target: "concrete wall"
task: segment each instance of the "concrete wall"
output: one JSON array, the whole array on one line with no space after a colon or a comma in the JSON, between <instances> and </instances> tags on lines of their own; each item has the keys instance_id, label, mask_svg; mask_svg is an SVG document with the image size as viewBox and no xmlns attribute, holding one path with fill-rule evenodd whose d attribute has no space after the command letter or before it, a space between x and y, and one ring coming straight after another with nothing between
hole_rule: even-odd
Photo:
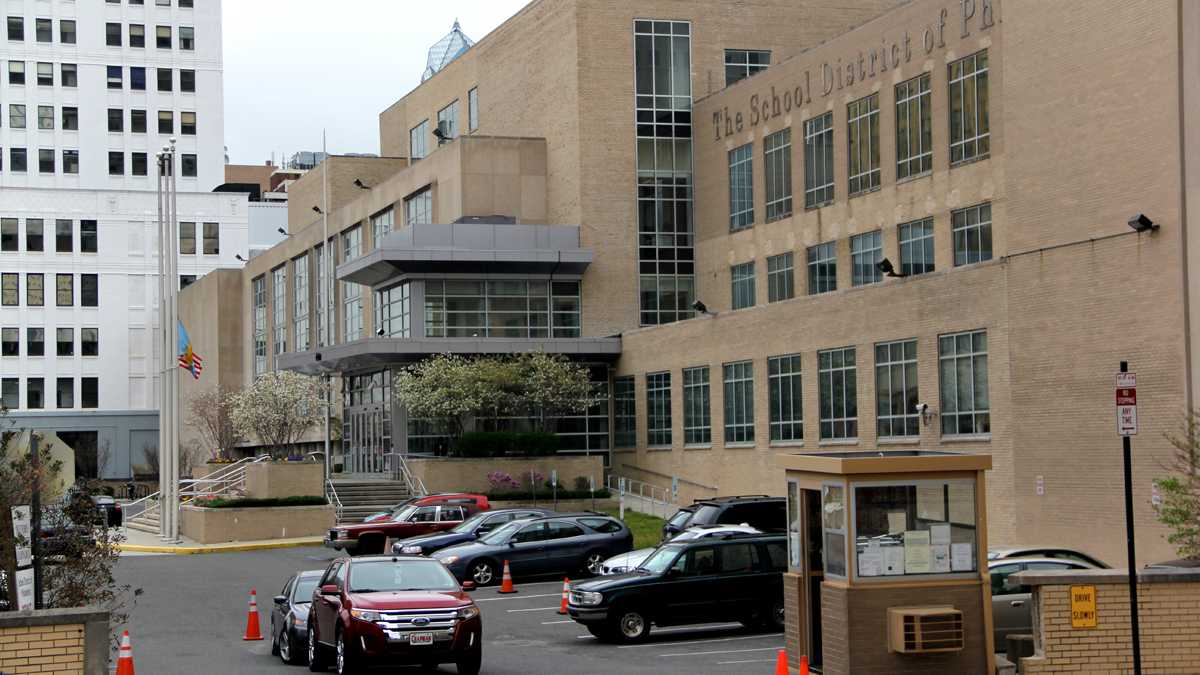
<instances>
[{"instance_id":1,"label":"concrete wall","mask_svg":"<svg viewBox=\"0 0 1200 675\"><path fill-rule=\"evenodd\" d=\"M92 608L32 610L0 613L0 672L16 674L35 673L58 675L107 675L110 650L109 635L109 612Z\"/></svg>"},{"instance_id":2,"label":"concrete wall","mask_svg":"<svg viewBox=\"0 0 1200 675\"><path fill-rule=\"evenodd\" d=\"M552 470L557 470L559 484L562 489L574 489L574 479L580 476L593 476L598 488L603 485L603 459L600 455L588 456L571 456L564 455L555 457L461 459L455 458L424 459L410 458L407 463L414 475L420 478L429 492L455 491L474 492L490 492L492 488L487 478L489 472L502 471L519 480L524 488L529 488L529 471L535 471L545 476L544 481L549 481Z\"/></svg>"},{"instance_id":3,"label":"concrete wall","mask_svg":"<svg viewBox=\"0 0 1200 675\"><path fill-rule=\"evenodd\" d=\"M335 509L332 505L316 506L246 508L204 508L184 505L181 509L180 529L183 535L201 544L321 536L335 524Z\"/></svg>"},{"instance_id":4,"label":"concrete wall","mask_svg":"<svg viewBox=\"0 0 1200 675\"><path fill-rule=\"evenodd\" d=\"M245 477L245 497L263 499L296 496L320 496L324 494L324 469L323 464L312 462L264 462L247 465Z\"/></svg>"}]
</instances>

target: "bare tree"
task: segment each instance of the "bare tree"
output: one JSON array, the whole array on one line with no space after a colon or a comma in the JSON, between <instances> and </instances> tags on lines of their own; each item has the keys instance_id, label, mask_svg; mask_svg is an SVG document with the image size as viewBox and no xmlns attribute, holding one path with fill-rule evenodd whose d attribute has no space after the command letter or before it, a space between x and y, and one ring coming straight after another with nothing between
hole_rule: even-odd
<instances>
[{"instance_id":1,"label":"bare tree","mask_svg":"<svg viewBox=\"0 0 1200 675\"><path fill-rule=\"evenodd\" d=\"M222 386L210 388L202 392L191 400L189 407L191 414L187 425L201 433L204 443L212 450L212 458L230 459L231 450L244 438L234 424L232 413L234 399L241 389Z\"/></svg>"},{"instance_id":2,"label":"bare tree","mask_svg":"<svg viewBox=\"0 0 1200 675\"><path fill-rule=\"evenodd\" d=\"M143 444L142 450L146 465L149 469L151 474L156 477L159 476L160 465L159 456L159 448L155 445L148 442Z\"/></svg>"}]
</instances>

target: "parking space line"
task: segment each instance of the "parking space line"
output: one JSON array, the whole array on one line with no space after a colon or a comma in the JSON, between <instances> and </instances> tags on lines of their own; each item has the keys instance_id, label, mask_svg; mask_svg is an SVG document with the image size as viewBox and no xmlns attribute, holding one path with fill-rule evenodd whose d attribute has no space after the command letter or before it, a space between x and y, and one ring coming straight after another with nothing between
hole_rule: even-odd
<instances>
[{"instance_id":1,"label":"parking space line","mask_svg":"<svg viewBox=\"0 0 1200 675\"><path fill-rule=\"evenodd\" d=\"M522 612L543 611L557 610L560 608L555 606L553 607L525 608L521 609L509 609L505 612L512 613Z\"/></svg>"},{"instance_id":2,"label":"parking space line","mask_svg":"<svg viewBox=\"0 0 1200 675\"><path fill-rule=\"evenodd\" d=\"M519 596L519 595L497 597L485 598L480 598L475 600L476 603L489 601L512 600L551 597L561 597L561 592L559 593L539 594Z\"/></svg>"},{"instance_id":3,"label":"parking space line","mask_svg":"<svg viewBox=\"0 0 1200 675\"><path fill-rule=\"evenodd\" d=\"M652 647L667 647L679 645L702 644L753 639L774 638L782 634L780 631L779 633L769 633L754 635L692 640L688 641L672 641L656 643L646 643L630 645L622 645L617 648L622 649Z\"/></svg>"},{"instance_id":4,"label":"parking space line","mask_svg":"<svg viewBox=\"0 0 1200 675\"><path fill-rule=\"evenodd\" d=\"M721 661L717 665L749 664L747 663L773 663L777 661L774 659L752 659L748 660Z\"/></svg>"},{"instance_id":5,"label":"parking space line","mask_svg":"<svg viewBox=\"0 0 1200 675\"><path fill-rule=\"evenodd\" d=\"M574 621L570 619L565 620L551 621L545 621L541 622L541 625L548 625L563 624L574 623Z\"/></svg>"},{"instance_id":6,"label":"parking space line","mask_svg":"<svg viewBox=\"0 0 1200 675\"><path fill-rule=\"evenodd\" d=\"M783 645L770 647L733 650L718 650L702 652L687 652L677 653L659 654L659 658L699 656L732 653L741 653L763 651L778 651Z\"/></svg>"}]
</instances>

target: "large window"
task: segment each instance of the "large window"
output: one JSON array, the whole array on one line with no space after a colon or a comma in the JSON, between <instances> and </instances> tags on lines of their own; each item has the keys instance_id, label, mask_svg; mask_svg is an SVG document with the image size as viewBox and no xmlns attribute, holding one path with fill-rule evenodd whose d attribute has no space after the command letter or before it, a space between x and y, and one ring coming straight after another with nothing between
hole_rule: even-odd
<instances>
[{"instance_id":1,"label":"large window","mask_svg":"<svg viewBox=\"0 0 1200 675\"><path fill-rule=\"evenodd\" d=\"M405 225L409 226L432 223L433 208L432 203L432 187L426 187L404 199L405 217Z\"/></svg>"},{"instance_id":2,"label":"large window","mask_svg":"<svg viewBox=\"0 0 1200 675\"><path fill-rule=\"evenodd\" d=\"M18 273L2 273L0 276L2 280L2 293L0 293L2 300L0 303L4 306L19 306L20 302L19 284L20 276Z\"/></svg>"},{"instance_id":3,"label":"large window","mask_svg":"<svg viewBox=\"0 0 1200 675\"><path fill-rule=\"evenodd\" d=\"M884 485L854 485L853 518L857 566L856 577L874 577L888 575L938 575L964 573L976 576L979 559L976 550L975 484L969 480L930 480Z\"/></svg>"},{"instance_id":4,"label":"large window","mask_svg":"<svg viewBox=\"0 0 1200 675\"><path fill-rule=\"evenodd\" d=\"M63 357L67 357L74 356L75 351L74 330L72 327L60 327L56 329L56 356Z\"/></svg>"},{"instance_id":5,"label":"large window","mask_svg":"<svg viewBox=\"0 0 1200 675\"><path fill-rule=\"evenodd\" d=\"M266 280L264 276L260 276L252 280L253 322L253 371L255 376L265 373L267 368L267 301Z\"/></svg>"},{"instance_id":6,"label":"large window","mask_svg":"<svg viewBox=\"0 0 1200 675\"><path fill-rule=\"evenodd\" d=\"M706 445L711 443L710 380L708 366L685 368L683 372L683 411L684 443L692 445Z\"/></svg>"},{"instance_id":7,"label":"large window","mask_svg":"<svg viewBox=\"0 0 1200 675\"><path fill-rule=\"evenodd\" d=\"M203 249L202 250L204 255L218 255L220 252L220 229L218 223L207 222L202 224Z\"/></svg>"},{"instance_id":8,"label":"large window","mask_svg":"<svg viewBox=\"0 0 1200 675\"><path fill-rule=\"evenodd\" d=\"M418 160L425 157L428 153L428 149L427 144L430 133L428 120L424 120L410 130L410 159L414 160Z\"/></svg>"},{"instance_id":9,"label":"large window","mask_svg":"<svg viewBox=\"0 0 1200 675\"><path fill-rule=\"evenodd\" d=\"M808 294L813 295L835 291L837 287L836 258L836 243L831 241L807 248L808 274Z\"/></svg>"},{"instance_id":10,"label":"large window","mask_svg":"<svg viewBox=\"0 0 1200 675\"><path fill-rule=\"evenodd\" d=\"M19 395L19 378L11 378L5 377L0 382L0 404L5 409L10 410L14 410L18 408L20 404Z\"/></svg>"},{"instance_id":11,"label":"large window","mask_svg":"<svg viewBox=\"0 0 1200 675\"><path fill-rule=\"evenodd\" d=\"M953 62L949 64L950 136L950 158L951 164L987 157L990 150L988 95L988 56L985 50Z\"/></svg>"},{"instance_id":12,"label":"large window","mask_svg":"<svg viewBox=\"0 0 1200 675\"><path fill-rule=\"evenodd\" d=\"M99 344L98 328L94 327L85 327L80 329L80 350L81 356L88 357L98 357L100 349Z\"/></svg>"},{"instance_id":13,"label":"large window","mask_svg":"<svg viewBox=\"0 0 1200 675\"><path fill-rule=\"evenodd\" d=\"M646 374L647 420L647 445L652 446L670 446L672 442L671 401L671 385L669 372Z\"/></svg>"},{"instance_id":14,"label":"large window","mask_svg":"<svg viewBox=\"0 0 1200 675\"><path fill-rule=\"evenodd\" d=\"M729 172L730 230L735 231L750 226L754 221L752 162L752 144L748 143L728 152Z\"/></svg>"},{"instance_id":15,"label":"large window","mask_svg":"<svg viewBox=\"0 0 1200 675\"><path fill-rule=\"evenodd\" d=\"M993 256L992 245L992 226L991 203L985 203L963 209L952 211L952 229L954 249L954 265L961 266L991 260Z\"/></svg>"},{"instance_id":16,"label":"large window","mask_svg":"<svg viewBox=\"0 0 1200 675\"><path fill-rule=\"evenodd\" d=\"M178 226L179 240L179 254L184 255L194 255L196 252L196 222L180 222Z\"/></svg>"},{"instance_id":17,"label":"large window","mask_svg":"<svg viewBox=\"0 0 1200 675\"><path fill-rule=\"evenodd\" d=\"M395 215L393 207L389 207L370 217L372 232L372 244L374 248L378 249L383 238L393 231Z\"/></svg>"},{"instance_id":18,"label":"large window","mask_svg":"<svg viewBox=\"0 0 1200 675\"><path fill-rule=\"evenodd\" d=\"M857 286L880 282L882 278L882 273L877 266L882 259L882 251L881 230L875 231L852 236L850 241L851 247L852 285Z\"/></svg>"},{"instance_id":19,"label":"large window","mask_svg":"<svg viewBox=\"0 0 1200 675\"><path fill-rule=\"evenodd\" d=\"M879 113L879 95L875 93L852 102L847 106L848 126L848 192L850 196L875 189L880 186Z\"/></svg>"},{"instance_id":20,"label":"large window","mask_svg":"<svg viewBox=\"0 0 1200 675\"><path fill-rule=\"evenodd\" d=\"M636 447L637 439L636 419L635 380L633 376L627 376L614 378L613 397L613 413L614 425L613 446L619 448L629 448Z\"/></svg>"},{"instance_id":21,"label":"large window","mask_svg":"<svg viewBox=\"0 0 1200 675\"><path fill-rule=\"evenodd\" d=\"M376 312L377 327L383 337L407 339L411 337L411 305L410 286L409 282L404 282L378 292L376 296Z\"/></svg>"},{"instance_id":22,"label":"large window","mask_svg":"<svg viewBox=\"0 0 1200 675\"><path fill-rule=\"evenodd\" d=\"M901 265L901 274L911 276L933 272L935 268L934 257L934 239L933 218L925 219L899 225L898 234L899 253Z\"/></svg>"},{"instance_id":23,"label":"large window","mask_svg":"<svg viewBox=\"0 0 1200 675\"><path fill-rule=\"evenodd\" d=\"M805 208L815 208L832 202L834 198L833 123L832 111L804 122L805 140Z\"/></svg>"},{"instance_id":24,"label":"large window","mask_svg":"<svg viewBox=\"0 0 1200 675\"><path fill-rule=\"evenodd\" d=\"M468 92L468 131L473 132L477 130L479 126L479 106L478 91L477 87L473 87Z\"/></svg>"},{"instance_id":25,"label":"large window","mask_svg":"<svg viewBox=\"0 0 1200 675\"><path fill-rule=\"evenodd\" d=\"M56 274L56 306L61 307L69 307L74 305L74 274Z\"/></svg>"},{"instance_id":26,"label":"large window","mask_svg":"<svg viewBox=\"0 0 1200 675\"><path fill-rule=\"evenodd\" d=\"M273 354L278 355L286 352L287 324L286 312L287 308L287 280L286 265L282 265L272 270L272 321L273 343Z\"/></svg>"},{"instance_id":27,"label":"large window","mask_svg":"<svg viewBox=\"0 0 1200 675\"><path fill-rule=\"evenodd\" d=\"M750 360L723 364L724 388L724 443L729 444L751 443L755 440L754 419L753 365Z\"/></svg>"},{"instance_id":28,"label":"large window","mask_svg":"<svg viewBox=\"0 0 1200 675\"><path fill-rule=\"evenodd\" d=\"M504 280L427 280L425 284L425 337L450 337L565 338L580 337L580 281Z\"/></svg>"},{"instance_id":29,"label":"large window","mask_svg":"<svg viewBox=\"0 0 1200 675\"><path fill-rule=\"evenodd\" d=\"M932 167L932 136L930 74L925 73L895 86L896 113L896 140L897 180L903 179L930 171Z\"/></svg>"},{"instance_id":30,"label":"large window","mask_svg":"<svg viewBox=\"0 0 1200 675\"><path fill-rule=\"evenodd\" d=\"M74 379L70 377L58 377L56 384L56 392L57 396L56 405L57 409L71 409L75 407L74 386Z\"/></svg>"},{"instance_id":31,"label":"large window","mask_svg":"<svg viewBox=\"0 0 1200 675\"><path fill-rule=\"evenodd\" d=\"M794 298L794 257L792 251L767 258L768 302L776 302Z\"/></svg>"},{"instance_id":32,"label":"large window","mask_svg":"<svg viewBox=\"0 0 1200 675\"><path fill-rule=\"evenodd\" d=\"M28 378L26 383L27 393L26 391L27 408L32 409L43 409L45 406L45 383L44 378L38 377L36 378Z\"/></svg>"},{"instance_id":33,"label":"large window","mask_svg":"<svg viewBox=\"0 0 1200 675\"><path fill-rule=\"evenodd\" d=\"M29 327L27 330L27 345L26 350L27 356L36 357L40 357L45 355L45 329L41 327Z\"/></svg>"},{"instance_id":34,"label":"large window","mask_svg":"<svg viewBox=\"0 0 1200 675\"><path fill-rule=\"evenodd\" d=\"M362 286L356 283L342 282L343 314L343 337L347 342L361 338L363 329L363 315ZM347 262L353 260L362 254L362 232L361 227L355 226L344 231L341 236L342 244L342 261Z\"/></svg>"},{"instance_id":35,"label":"large window","mask_svg":"<svg viewBox=\"0 0 1200 675\"><path fill-rule=\"evenodd\" d=\"M636 110L638 229L641 325L655 325L692 317L695 284L692 211L693 193L692 152L691 27L689 22L640 20L635 22L635 106Z\"/></svg>"},{"instance_id":36,"label":"large window","mask_svg":"<svg viewBox=\"0 0 1200 675\"><path fill-rule=\"evenodd\" d=\"M25 223L26 227L26 251L31 252L40 252L44 250L44 223L43 219L26 219Z\"/></svg>"},{"instance_id":37,"label":"large window","mask_svg":"<svg viewBox=\"0 0 1200 675\"><path fill-rule=\"evenodd\" d=\"M19 250L19 221L15 218L0 218L0 251L9 252L15 252Z\"/></svg>"},{"instance_id":38,"label":"large window","mask_svg":"<svg viewBox=\"0 0 1200 675\"><path fill-rule=\"evenodd\" d=\"M437 112L438 128L442 130L445 138L450 139L456 138L459 134L459 103L457 99Z\"/></svg>"},{"instance_id":39,"label":"large window","mask_svg":"<svg viewBox=\"0 0 1200 675\"><path fill-rule=\"evenodd\" d=\"M735 310L754 306L756 301L755 282L755 262L751 262L735 265L730 268L731 278L731 307Z\"/></svg>"},{"instance_id":40,"label":"large window","mask_svg":"<svg viewBox=\"0 0 1200 675\"><path fill-rule=\"evenodd\" d=\"M314 296L316 307L315 315L317 339L317 346L322 347L332 343L328 335L329 327L326 318L330 309L329 289L327 287L327 282L330 276L329 264L325 245L319 245L314 248L314 261L316 268L316 285Z\"/></svg>"},{"instance_id":41,"label":"large window","mask_svg":"<svg viewBox=\"0 0 1200 675\"><path fill-rule=\"evenodd\" d=\"M857 438L857 384L856 351L855 347L818 351L818 373L820 416L820 435L822 439L836 440Z\"/></svg>"},{"instance_id":42,"label":"large window","mask_svg":"<svg viewBox=\"0 0 1200 675\"><path fill-rule=\"evenodd\" d=\"M764 167L766 194L766 218L768 222L792 215L791 128L785 128L764 138Z\"/></svg>"},{"instance_id":43,"label":"large window","mask_svg":"<svg viewBox=\"0 0 1200 675\"><path fill-rule=\"evenodd\" d=\"M939 355L941 398L941 425L943 435L966 435L990 433L990 421L988 380L987 333L983 330L939 336Z\"/></svg>"},{"instance_id":44,"label":"large window","mask_svg":"<svg viewBox=\"0 0 1200 675\"><path fill-rule=\"evenodd\" d=\"M0 356L7 357L18 357L20 354L20 329L16 327L5 327L0 330Z\"/></svg>"},{"instance_id":45,"label":"large window","mask_svg":"<svg viewBox=\"0 0 1200 675\"><path fill-rule=\"evenodd\" d=\"M69 253L73 251L73 246L74 228L73 221L60 219L56 220L55 243L55 251L58 253Z\"/></svg>"},{"instance_id":46,"label":"large window","mask_svg":"<svg viewBox=\"0 0 1200 675\"><path fill-rule=\"evenodd\" d=\"M26 273L26 305L30 307L40 307L44 305L44 277L42 273Z\"/></svg>"},{"instance_id":47,"label":"large window","mask_svg":"<svg viewBox=\"0 0 1200 675\"><path fill-rule=\"evenodd\" d=\"M96 220L80 220L80 251L84 253L96 253L98 249L98 225Z\"/></svg>"},{"instance_id":48,"label":"large window","mask_svg":"<svg viewBox=\"0 0 1200 675\"><path fill-rule=\"evenodd\" d=\"M918 400L917 354L917 340L907 340L875 344L876 415L878 438L919 436L919 415L916 410Z\"/></svg>"},{"instance_id":49,"label":"large window","mask_svg":"<svg viewBox=\"0 0 1200 675\"><path fill-rule=\"evenodd\" d=\"M803 407L801 357L797 354L768 358L768 378L770 422L770 440L782 442L799 441L803 439Z\"/></svg>"},{"instance_id":50,"label":"large window","mask_svg":"<svg viewBox=\"0 0 1200 675\"><path fill-rule=\"evenodd\" d=\"M756 73L766 69L770 64L771 52L766 50L725 49L725 86L729 86Z\"/></svg>"},{"instance_id":51,"label":"large window","mask_svg":"<svg viewBox=\"0 0 1200 675\"><path fill-rule=\"evenodd\" d=\"M293 311L295 351L303 352L308 350L310 342L310 328L309 277L308 254L294 258L292 262L293 276Z\"/></svg>"}]
</instances>

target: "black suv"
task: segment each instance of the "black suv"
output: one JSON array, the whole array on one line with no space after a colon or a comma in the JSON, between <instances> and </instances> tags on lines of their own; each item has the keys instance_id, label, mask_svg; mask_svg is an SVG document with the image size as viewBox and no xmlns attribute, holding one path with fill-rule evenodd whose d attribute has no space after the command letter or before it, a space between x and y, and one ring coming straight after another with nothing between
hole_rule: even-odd
<instances>
[{"instance_id":1,"label":"black suv","mask_svg":"<svg viewBox=\"0 0 1200 675\"><path fill-rule=\"evenodd\" d=\"M698 525L729 524L745 524L765 532L786 532L786 499L782 497L772 497L764 495L742 495L718 497L695 501L692 505L680 509L663 525L663 542L667 541L686 529Z\"/></svg>"},{"instance_id":2,"label":"black suv","mask_svg":"<svg viewBox=\"0 0 1200 675\"><path fill-rule=\"evenodd\" d=\"M570 584L568 612L571 618L582 624L595 636L606 641L635 642L647 639L652 625L663 626L739 621L750 627L781 630L784 624L783 575L787 565L787 548L785 535L731 533L724 536L664 544L636 569L626 574L599 578Z\"/></svg>"}]
</instances>

